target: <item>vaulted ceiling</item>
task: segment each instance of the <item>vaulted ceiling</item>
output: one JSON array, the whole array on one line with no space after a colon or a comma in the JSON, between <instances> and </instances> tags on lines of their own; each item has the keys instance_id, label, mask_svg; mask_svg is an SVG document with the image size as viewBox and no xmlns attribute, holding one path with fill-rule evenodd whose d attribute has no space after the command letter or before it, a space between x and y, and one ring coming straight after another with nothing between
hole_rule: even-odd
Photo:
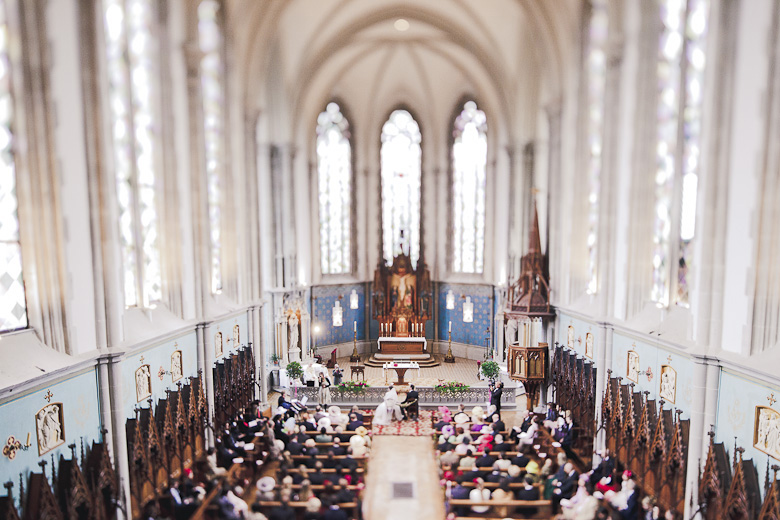
<instances>
[{"instance_id":1,"label":"vaulted ceiling","mask_svg":"<svg viewBox=\"0 0 780 520\"><path fill-rule=\"evenodd\" d=\"M272 117L274 132L290 136L311 135L316 115L331 98L343 100L353 125L377 132L392 109L403 104L415 113L427 135L440 142L457 105L465 96L474 97L493 123L493 128L508 140L525 139L533 135L538 109L548 101L559 97L568 80L566 75L576 42L580 0L417 0L233 0L228 2L229 25L238 69L242 79L235 87L249 109L262 111Z\"/></svg>"}]
</instances>

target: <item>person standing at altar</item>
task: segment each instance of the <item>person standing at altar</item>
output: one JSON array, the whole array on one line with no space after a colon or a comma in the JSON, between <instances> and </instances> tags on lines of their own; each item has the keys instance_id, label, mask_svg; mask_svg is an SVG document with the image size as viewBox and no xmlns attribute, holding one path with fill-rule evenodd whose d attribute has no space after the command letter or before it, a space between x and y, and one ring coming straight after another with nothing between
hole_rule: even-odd
<instances>
[{"instance_id":1,"label":"person standing at altar","mask_svg":"<svg viewBox=\"0 0 780 520\"><path fill-rule=\"evenodd\" d=\"M341 368L339 367L338 363L336 363L333 369L332 373L334 381L334 385L338 386L342 381L343 376L343 372Z\"/></svg>"},{"instance_id":2,"label":"person standing at altar","mask_svg":"<svg viewBox=\"0 0 780 520\"><path fill-rule=\"evenodd\" d=\"M331 404L331 399L330 388L331 384L329 378L326 377L324 373L320 373L318 379L318 388L319 386L318 395L319 401L321 405L326 406Z\"/></svg>"},{"instance_id":3,"label":"person standing at altar","mask_svg":"<svg viewBox=\"0 0 780 520\"><path fill-rule=\"evenodd\" d=\"M495 414L497 414L500 420L501 408L501 400L503 392L504 384L503 382L500 382L496 388L491 391L490 405L495 406Z\"/></svg>"}]
</instances>

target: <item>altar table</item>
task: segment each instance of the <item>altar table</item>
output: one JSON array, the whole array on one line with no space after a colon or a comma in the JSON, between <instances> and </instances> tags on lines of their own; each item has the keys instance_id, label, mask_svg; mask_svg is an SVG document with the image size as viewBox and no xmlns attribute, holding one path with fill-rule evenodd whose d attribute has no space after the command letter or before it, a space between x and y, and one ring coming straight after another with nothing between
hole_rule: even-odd
<instances>
[{"instance_id":1,"label":"altar table","mask_svg":"<svg viewBox=\"0 0 780 520\"><path fill-rule=\"evenodd\" d=\"M383 365L383 369L385 376L385 380L387 384L387 371L391 369L395 371L399 379L393 384L400 386L408 383L404 380L404 376L407 370L412 369L417 369L417 377L419 377L420 368L418 363L414 362L410 362L408 363L386 363Z\"/></svg>"}]
</instances>

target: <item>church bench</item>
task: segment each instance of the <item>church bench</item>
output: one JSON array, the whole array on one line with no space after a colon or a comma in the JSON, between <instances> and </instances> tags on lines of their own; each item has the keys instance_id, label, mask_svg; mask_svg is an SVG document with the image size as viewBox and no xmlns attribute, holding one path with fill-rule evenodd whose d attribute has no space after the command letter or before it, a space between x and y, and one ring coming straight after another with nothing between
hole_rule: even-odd
<instances>
[{"instance_id":1,"label":"church bench","mask_svg":"<svg viewBox=\"0 0 780 520\"><path fill-rule=\"evenodd\" d=\"M519 500L503 501L496 501L492 500L482 501L473 501L469 499L449 499L449 508L456 507L486 506L493 507L506 507L523 510L532 509L538 509L537 513L531 518L551 518L553 515L553 505L551 500L545 500L523 501ZM478 516L475 518L484 518L486 517Z\"/></svg>"},{"instance_id":2,"label":"church bench","mask_svg":"<svg viewBox=\"0 0 780 520\"><path fill-rule=\"evenodd\" d=\"M347 513L350 519L354 519L358 518L358 514L359 504L356 502L351 502L347 503L339 503L339 507ZM289 502L288 505L295 510L296 518L301 518L306 511L307 506L307 502ZM273 508L281 505L281 502L277 501L258 501L255 503L261 506L261 512L266 513L270 511Z\"/></svg>"},{"instance_id":3,"label":"church bench","mask_svg":"<svg viewBox=\"0 0 780 520\"><path fill-rule=\"evenodd\" d=\"M513 482L509 484L509 489L520 489L524 488L525 484L518 482ZM490 489L499 487L500 483L488 482L484 482L483 486ZM476 487L476 484L472 482L464 482L462 485L465 487L472 488ZM541 492L544 488L544 483L540 482L532 485L534 487L540 488Z\"/></svg>"},{"instance_id":4,"label":"church bench","mask_svg":"<svg viewBox=\"0 0 780 520\"><path fill-rule=\"evenodd\" d=\"M292 455L291 457L293 461L307 461L311 459L311 456L307 455ZM325 454L320 454L313 456L318 460L325 460L329 458L329 455ZM360 463L368 460L368 456L363 456L359 457L351 457ZM336 460L343 460L347 458L347 455L335 455L332 457Z\"/></svg>"},{"instance_id":5,"label":"church bench","mask_svg":"<svg viewBox=\"0 0 780 520\"><path fill-rule=\"evenodd\" d=\"M323 473L337 473L337 470L334 468L324 468L320 471ZM294 468L287 471L291 474L296 473L300 473L300 469ZM362 473L366 470L360 467L355 470L357 474L358 473ZM309 469L306 473L312 473L316 471L313 469ZM350 473L349 471L341 470L342 473Z\"/></svg>"}]
</instances>

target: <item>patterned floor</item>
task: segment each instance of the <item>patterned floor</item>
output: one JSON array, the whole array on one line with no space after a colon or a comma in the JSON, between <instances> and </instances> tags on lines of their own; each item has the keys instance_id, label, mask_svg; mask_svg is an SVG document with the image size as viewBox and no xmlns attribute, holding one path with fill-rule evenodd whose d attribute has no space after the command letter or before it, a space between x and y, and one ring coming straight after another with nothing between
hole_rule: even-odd
<instances>
[{"instance_id":1,"label":"patterned floor","mask_svg":"<svg viewBox=\"0 0 780 520\"><path fill-rule=\"evenodd\" d=\"M389 425L385 426L374 425L372 429L373 435L413 436L426 436L430 437L434 432L431 423L431 411L421 410L418 421L407 420L394 422Z\"/></svg>"},{"instance_id":2,"label":"patterned floor","mask_svg":"<svg viewBox=\"0 0 780 520\"><path fill-rule=\"evenodd\" d=\"M419 369L419 374L417 370L408 370L404 377L406 382L422 386L432 386L447 381L458 381L472 386L485 387L489 386L487 380L479 380L477 370L477 361L457 357L455 363L443 363L436 367ZM372 386L382 386L397 381L397 376L394 370L390 370L385 374L382 368L374 368L365 366L366 382ZM344 380L350 380L350 362L348 357L338 358L337 362L344 372ZM366 356L362 356L365 362Z\"/></svg>"}]
</instances>

